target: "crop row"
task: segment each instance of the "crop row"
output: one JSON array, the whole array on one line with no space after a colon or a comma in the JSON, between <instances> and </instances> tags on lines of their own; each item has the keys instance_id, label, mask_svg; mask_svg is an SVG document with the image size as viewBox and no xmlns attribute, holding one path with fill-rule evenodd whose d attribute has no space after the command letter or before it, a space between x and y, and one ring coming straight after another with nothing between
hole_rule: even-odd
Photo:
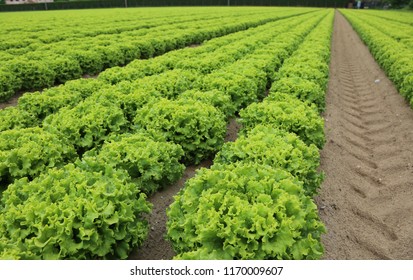
<instances>
[{"instance_id":1,"label":"crop row","mask_svg":"<svg viewBox=\"0 0 413 280\"><path fill-rule=\"evenodd\" d=\"M100 74L97 79L83 79L70 81L63 85L45 90L46 91L26 94L19 99L17 107L0 111L0 131L16 128L21 128L41 125L43 119L64 107L69 108L76 106L77 104L93 94L99 97L103 95L116 96L117 103L122 102L123 109L132 113L127 113L128 119L131 119L137 105L146 100L143 96L152 96L157 93L166 94L170 96L190 87L200 73L207 74L239 59L260 45L251 42L260 42L264 45L269 39L268 29L275 36L295 27L302 20L295 18L290 18L211 40L196 48L189 48L170 52L164 55L149 60L136 60L125 67L115 67L108 69ZM312 14L300 16L308 19Z\"/></svg>"},{"instance_id":2,"label":"crop row","mask_svg":"<svg viewBox=\"0 0 413 280\"><path fill-rule=\"evenodd\" d=\"M124 65L137 58L147 58L165 53L171 50L194 44L198 44L206 40L249 28L282 18L296 15L309 11L303 10L294 10L281 15L281 13L269 14L264 17L260 14L255 14L240 18L236 16L225 18L206 19L199 21L192 21L151 28L150 32L139 30L95 37L88 37L42 45L37 49L35 44L25 48L13 49L0 55L1 60L0 71L0 100L6 100L19 90L33 90L45 88L70 80L79 78L85 74L96 74L104 69L118 65Z\"/></svg>"},{"instance_id":3,"label":"crop row","mask_svg":"<svg viewBox=\"0 0 413 280\"><path fill-rule=\"evenodd\" d=\"M410 48L413 48L413 26L408 24L388 19L386 19L376 16L376 14L372 15L367 12L362 13L362 18L367 22L368 22L371 27L378 29L386 35L405 45Z\"/></svg>"},{"instance_id":4,"label":"crop row","mask_svg":"<svg viewBox=\"0 0 413 280\"><path fill-rule=\"evenodd\" d=\"M364 19L363 14L356 14L352 11L342 10L343 15L346 17L365 43L376 60L386 73L388 77L392 80L402 96L404 96L413 109L413 52L412 48L384 33L381 26L374 25L375 19L373 18ZM403 28L405 24L400 24L399 30Z\"/></svg>"},{"instance_id":5,"label":"crop row","mask_svg":"<svg viewBox=\"0 0 413 280\"><path fill-rule=\"evenodd\" d=\"M259 103L253 103L240 112L242 128L239 138L234 142L225 144L215 158L211 169L201 169L194 178L188 180L168 210L167 236L177 253L176 259L317 259L323 254L323 248L320 242L320 235L326 230L319 219L316 206L311 199L320 185L323 175L318 173L319 157L317 147L321 148L324 142L323 121L318 112L323 110L323 98L328 78L328 68L333 15L331 12L310 34L295 52L284 63L274 77L274 83L270 90L269 96Z\"/></svg>"},{"instance_id":6,"label":"crop row","mask_svg":"<svg viewBox=\"0 0 413 280\"><path fill-rule=\"evenodd\" d=\"M384 12L380 10L376 10L372 9L362 11L381 18L399 22L402 23L408 24L413 26L413 19L410 12L409 11L395 10L389 10Z\"/></svg>"},{"instance_id":7,"label":"crop row","mask_svg":"<svg viewBox=\"0 0 413 280\"><path fill-rule=\"evenodd\" d=\"M17 179L9 172L7 176L12 182L2 196L0 227L0 249L2 258L125 258L132 247L140 244L147 235L147 222L141 215L150 211L150 205L146 202L144 193L149 193L178 179L181 175L184 167L178 162L192 163L209 156L222 146L228 114L228 104L233 107L231 115L243 107L263 96L270 77L281 64L298 46L305 36L324 16L324 11L308 17L298 17L285 23L291 29L279 34L272 24L268 24L268 41L254 40L262 38L262 34L249 37L254 47L207 74L195 72L199 77L194 81L167 89L162 88L140 91L120 83L114 86L118 89L127 88L125 93L107 90L94 92L73 108L63 108L47 117L40 128L13 129L2 132L0 136L13 137L8 134L25 134L36 143L35 135L61 139L61 147L51 148L70 160L39 155L48 162L40 164L45 168L32 178ZM15 162L18 166L23 159L18 153L19 147L5 148L2 152L7 157L6 162ZM25 151L48 153L46 149L35 150L34 144L25 146ZM39 157L30 162L21 163L26 168L39 163ZM234 79L218 79L222 73L228 73ZM241 86L249 86L242 96L238 92ZM140 100L134 113L128 105L134 104ZM34 134L28 130L41 129ZM282 20L277 24L283 29ZM156 83L156 75L151 82ZM127 103L129 96L133 102Z\"/></svg>"},{"instance_id":8,"label":"crop row","mask_svg":"<svg viewBox=\"0 0 413 280\"><path fill-rule=\"evenodd\" d=\"M0 36L6 40L0 43L0 50L15 49L24 48L30 45L30 49L34 49L45 44L66 40L70 40L78 38L95 37L101 35L109 35L138 30L147 31L151 28L180 22L184 23L188 21L214 19L232 17L241 17L260 14L265 17L271 14L278 13L277 9L244 8L227 10L216 8L191 9L179 8L171 8L167 9L152 9L104 10L96 10L92 12L84 11L61 11L58 18L55 13L48 13L26 14L28 13L5 14L0 20L0 22L3 27L0 31ZM49 23L53 20L53 24Z\"/></svg>"},{"instance_id":9,"label":"crop row","mask_svg":"<svg viewBox=\"0 0 413 280\"><path fill-rule=\"evenodd\" d=\"M78 43L80 38L88 40L92 39L109 38L116 38L121 33L140 35L146 34L155 28L164 28L172 24L184 24L196 20L203 21L221 18L224 15L214 15L186 14L179 17L173 16L162 16L158 13L154 14L152 18L143 17L135 12L131 18L122 14L122 20L119 20L119 16L105 18L103 22L94 17L87 18L93 22L89 22L82 17L81 24L76 20L76 17L70 16L70 22L56 22L52 25L43 26L36 22L29 26L18 28L15 25L8 27L6 22L4 22L4 29L0 30L0 34L5 40L0 45L1 54L21 54L39 49L57 42L68 40ZM44 15L39 18L48 18ZM232 17L237 15L233 13Z\"/></svg>"}]
</instances>

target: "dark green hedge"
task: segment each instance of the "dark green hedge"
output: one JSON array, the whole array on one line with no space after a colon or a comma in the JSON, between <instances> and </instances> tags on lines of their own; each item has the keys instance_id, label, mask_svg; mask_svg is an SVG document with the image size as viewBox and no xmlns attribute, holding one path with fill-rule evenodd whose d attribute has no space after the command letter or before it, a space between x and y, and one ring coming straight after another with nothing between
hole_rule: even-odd
<instances>
[{"instance_id":1,"label":"dark green hedge","mask_svg":"<svg viewBox=\"0 0 413 280\"><path fill-rule=\"evenodd\" d=\"M231 6L298 6L321 7L344 7L347 0L228 0L150 0L127 0L127 6L130 7L166 6L227 6L229 1ZM125 7L125 0L92 0L88 1L75 1L61 2L32 4L16 5L0 5L0 11L19 11L42 10L80 9L95 8L104 8ZM0 0L0 4L4 1Z\"/></svg>"}]
</instances>

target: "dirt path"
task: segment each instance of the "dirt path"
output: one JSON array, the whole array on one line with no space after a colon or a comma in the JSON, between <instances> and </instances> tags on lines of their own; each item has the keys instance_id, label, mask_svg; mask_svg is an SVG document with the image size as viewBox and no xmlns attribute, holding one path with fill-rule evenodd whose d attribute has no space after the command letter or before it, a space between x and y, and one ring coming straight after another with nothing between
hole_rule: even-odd
<instances>
[{"instance_id":1,"label":"dirt path","mask_svg":"<svg viewBox=\"0 0 413 280\"><path fill-rule=\"evenodd\" d=\"M325 114L327 142L322 152L322 163L321 168L327 175L319 195L316 199L320 210L321 219L325 222L328 232L323 239L325 247L325 259L413 259L413 112L374 60L365 46L342 15L337 12L333 37L329 87L327 95L327 110Z\"/></svg>"}]
</instances>

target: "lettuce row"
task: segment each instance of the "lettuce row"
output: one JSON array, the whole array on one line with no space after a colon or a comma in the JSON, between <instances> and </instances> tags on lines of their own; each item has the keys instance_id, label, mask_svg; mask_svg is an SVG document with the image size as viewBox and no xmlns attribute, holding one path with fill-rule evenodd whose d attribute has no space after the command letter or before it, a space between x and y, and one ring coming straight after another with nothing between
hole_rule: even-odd
<instances>
[{"instance_id":1,"label":"lettuce row","mask_svg":"<svg viewBox=\"0 0 413 280\"><path fill-rule=\"evenodd\" d=\"M33 114L25 110L21 110L17 107L6 107L0 111L0 132L15 129L34 127L39 125L40 123L39 119Z\"/></svg>"},{"instance_id":2,"label":"lettuce row","mask_svg":"<svg viewBox=\"0 0 413 280\"><path fill-rule=\"evenodd\" d=\"M68 80L80 78L82 74L95 74L106 68L122 65L139 58L148 58L162 54L170 50L183 47L193 43L198 43L216 36L220 36L242 30L268 22L279 20L280 16L268 15L264 18L260 15L251 15L241 21L235 17L221 18L209 20L187 22L185 25L181 24L170 25L166 31L164 27L158 30L154 29L149 33L138 36L126 33L114 40L115 34L107 38L103 37L80 38L76 40L47 44L34 50L17 49L16 53L11 53L14 57L3 62L0 72L5 74L6 80L0 82L0 100L6 100L19 90L33 90L47 88L57 83L62 83ZM296 12L286 14L285 18L293 16ZM177 31L178 26L185 29ZM298 14L303 13L301 10Z\"/></svg>"},{"instance_id":3,"label":"lettuce row","mask_svg":"<svg viewBox=\"0 0 413 280\"><path fill-rule=\"evenodd\" d=\"M63 166L65 162L72 160L76 154L74 147L66 141L55 134L46 131L40 128L28 128L24 129L18 129L0 132L0 183L3 187L17 179L24 177L34 178L49 168Z\"/></svg>"},{"instance_id":4,"label":"lettuce row","mask_svg":"<svg viewBox=\"0 0 413 280\"><path fill-rule=\"evenodd\" d=\"M0 50L5 51L13 51L23 49L23 53L28 50L35 50L41 47L49 49L51 43L61 43L66 44L69 42L61 42L69 39L75 40L74 45L88 37L94 38L102 44L113 38L121 39L124 35L133 36L141 36L156 31L165 30L169 30L172 25L183 27L193 23L194 19L199 20L204 25L213 23L218 19L226 18L230 20L228 26L236 27L237 22L232 19L242 16L249 19L243 24L250 24L257 19L260 20L255 24L261 24L271 19L262 15L269 15L268 9L264 8L256 9L252 12L248 9L244 10L223 10L219 8L208 8L207 14L205 9L193 9L190 14L178 8L173 9L157 10L148 17L148 11L134 11L128 12L114 11L90 14L87 19L82 15L67 12L70 17L70 22L69 26L74 28L68 28L67 17L56 19L53 14L49 16L55 18L55 23L52 27L48 26L45 29L44 20L47 16L39 17L40 21L36 22L29 26L22 24L14 24L9 21L2 22L5 28L0 33L6 40L0 43ZM307 8L303 9L288 10L277 8L273 8L270 12L273 20L277 18L283 18L315 10ZM225 29L217 25L213 32L214 35L219 34L225 30ZM87 28L79 27L79 23L83 23ZM122 20L119 20L119 15L122 15ZM64 30L62 26L66 27Z\"/></svg>"},{"instance_id":5,"label":"lettuce row","mask_svg":"<svg viewBox=\"0 0 413 280\"><path fill-rule=\"evenodd\" d=\"M270 37L268 31L273 34L282 33L292 28L298 22L305 18L310 18L311 15L292 16L287 14L275 22L262 22L262 25L254 25L254 27L248 29L204 42L196 48L188 48L169 52L161 56L146 60L135 60L124 67L116 67L110 68L99 74L98 79L113 84L123 81L134 81L143 77L158 74L167 70L171 70L177 68L187 70L195 70L207 74L221 65L233 57L239 57L234 59L236 60L249 50L245 49L249 47L254 47L255 44L250 43L264 40L268 41ZM244 50L238 50L240 45L245 45ZM250 38L260 36L259 40Z\"/></svg>"},{"instance_id":6,"label":"lettuce row","mask_svg":"<svg viewBox=\"0 0 413 280\"><path fill-rule=\"evenodd\" d=\"M86 171L76 167L71 163L60 169L50 169L30 182L25 178L17 180L4 191L1 199L2 207L2 215L0 215L0 259L79 259L126 258L131 248L141 244L146 237L148 230L148 223L141 215L150 212L151 206L135 184L130 183L126 171L112 169L108 166L104 172L96 172Z\"/></svg>"},{"instance_id":7,"label":"lettuce row","mask_svg":"<svg viewBox=\"0 0 413 280\"><path fill-rule=\"evenodd\" d=\"M312 144L308 146L295 134L280 130L269 125L258 125L245 135L241 135L235 142L228 142L224 144L221 150L216 156L214 160L214 164L227 164L239 162L249 162L262 164L288 171L303 183L305 194L311 197L315 194L323 179L323 174L316 172L319 166L320 158L318 150L316 146Z\"/></svg>"},{"instance_id":8,"label":"lettuce row","mask_svg":"<svg viewBox=\"0 0 413 280\"><path fill-rule=\"evenodd\" d=\"M195 101L187 102L183 100L173 101L161 98L158 102L149 104L140 109L134 120L135 128L137 129L154 130L163 134L167 140L175 143L181 145L185 153L184 159L185 163L199 163L201 160L213 155L223 145L226 129L226 123L224 115L217 109L212 106Z\"/></svg>"},{"instance_id":9,"label":"lettuce row","mask_svg":"<svg viewBox=\"0 0 413 280\"><path fill-rule=\"evenodd\" d=\"M201 169L194 178L187 181L184 189L180 191L167 212L169 219L167 223L167 236L172 242L174 248L178 254L175 259L317 259L322 255L323 249L318 241L325 228L318 218L316 206L309 197L304 194L301 182L285 171L254 163L228 165L214 165L212 169Z\"/></svg>"},{"instance_id":10,"label":"lettuce row","mask_svg":"<svg viewBox=\"0 0 413 280\"><path fill-rule=\"evenodd\" d=\"M127 127L127 122L121 109L114 104L107 102L97 103L92 100L85 100L73 108L63 108L58 113L50 115L43 121L43 126L46 131L53 133L65 139L75 147L80 156L86 151L98 146L102 145L104 141L112 134L124 133Z\"/></svg>"},{"instance_id":11,"label":"lettuce row","mask_svg":"<svg viewBox=\"0 0 413 280\"><path fill-rule=\"evenodd\" d=\"M411 48L383 33L384 32L380 29L373 27L368 23L376 21L374 18L364 18L365 14L360 14L361 18L355 17L354 14L347 11L341 11L369 48L370 51L376 60L396 86L402 96L409 102L411 107L413 108L413 52Z\"/></svg>"},{"instance_id":12,"label":"lettuce row","mask_svg":"<svg viewBox=\"0 0 413 280\"><path fill-rule=\"evenodd\" d=\"M310 105L315 104L321 114L325 109L325 93L327 86L329 74L330 46L332 27L331 23L319 26L316 32L311 33L306 40L293 55L286 59L283 65L278 72L274 76L274 82L271 87L269 94L271 97L280 93L289 94ZM326 23L333 21L331 16L326 19Z\"/></svg>"},{"instance_id":13,"label":"lettuce row","mask_svg":"<svg viewBox=\"0 0 413 280\"><path fill-rule=\"evenodd\" d=\"M137 107L132 105L136 98L119 94L119 92L128 94L145 91L149 94L158 95L162 93L171 98L188 89L195 87L194 74L200 75L192 70L183 68L179 70L179 66L182 61L192 61L192 65L208 65L209 69L214 65L219 68L252 51L256 46L250 41L262 41L267 45L271 37L268 36L268 27L273 26L271 30L274 35L280 34L290 29L312 15L307 15L303 17L297 17L265 25L212 40L195 49L190 48L171 52L162 56L147 60L136 60L123 68L117 67L111 68L99 75L98 79L81 79L68 82L64 85L25 95L20 98L15 115L19 117L28 113L42 120L47 116L56 112L64 107L73 107L93 93L101 96L101 90L112 91L117 99L127 99L119 102L122 107L124 103L131 105L126 108L125 115L129 121L134 117ZM3 122L8 124L3 130L21 126L7 119ZM117 76L116 82L106 79L105 72L110 72ZM131 68L140 75L131 77L128 73ZM37 121L27 126L39 125L41 121ZM108 82L118 84L111 87ZM178 68L174 71L168 71L174 68ZM156 74L162 74L153 77L149 77ZM173 94L169 94L169 89Z\"/></svg>"},{"instance_id":14,"label":"lettuce row","mask_svg":"<svg viewBox=\"0 0 413 280\"><path fill-rule=\"evenodd\" d=\"M89 98L73 108L67 108L60 111L47 117L43 123L46 130L55 133L60 137L76 142L77 153L82 154L87 150L94 147L93 151L85 154L82 160L76 162L75 171L71 172L75 174L79 172L105 174L114 168L120 168L118 172L123 172L126 176L124 181L129 180L129 176L137 176L133 180L135 188L138 185L138 189L151 192L153 183L153 190L164 183L165 176L167 180L180 173L179 164L175 170L168 171L170 160L174 153L174 149L172 145L164 150L164 155L160 156L158 163L162 162L161 167L165 166L165 170L161 170L160 174L155 174L157 168L153 165L149 164L149 168L145 169L147 162L142 161L139 157L138 151L134 154L133 148L126 148L133 143L126 143L121 141L117 143L116 135L127 131L127 125L128 119L121 107L126 103L118 102L120 103L113 102L116 98L110 98L110 90L105 87L98 93L104 93L101 99L98 94L92 94ZM189 123L194 123L195 130L201 137L208 144L206 148L202 147L199 151L194 152L195 156L192 160L196 160L200 150L201 152L201 158L208 154L211 147L215 150L220 146L221 128L220 123L223 123L225 128L225 117L217 109L198 102L197 106L187 107L188 102L184 100L176 101L162 100L158 102L154 102L148 99L148 104L136 111L137 113L135 120L140 117L140 114L146 111L150 117L151 113L151 106L160 103L169 104L174 102L187 109L180 112L181 116L174 118L172 121L184 120L185 124L192 117ZM34 256L45 258L92 258L97 256L89 251L83 255L77 257L77 251L63 256L55 250L53 254L32 253L37 249L27 250L21 247L11 246L12 242L8 242L4 251L4 257L10 256L14 254L15 258L30 258ZM174 111L171 105L170 108L163 113L166 117L155 130L162 133L164 138L171 138L184 139L178 130L182 129L183 134L187 132L181 124L174 132L174 127L173 122L169 122L168 111ZM118 147L128 151L129 156L127 161L123 161L119 160L119 156L123 152L116 152L104 153L106 145L112 145L109 147ZM49 175L55 170L49 170L47 174L36 179L40 182L51 180ZM126 254L120 254L127 252L133 244L125 249L121 253L116 252L117 257L124 258ZM128 90L128 85L120 84L117 86L122 90ZM197 147L194 145L188 145L183 147L185 151ZM99 161L100 152L102 152L102 158L105 158L105 164L101 164ZM154 149L163 150L162 145L154 144ZM176 158L172 162L179 160L178 149L175 154ZM206 123L207 117L212 118L212 122ZM264 76L260 75L259 80L265 81ZM112 251L104 256L111 256L114 252ZM140 129L138 120L135 128ZM153 119L160 114L152 114ZM27 184L35 184L36 180ZM17 255L22 252L27 255ZM210 115L204 113L205 109ZM98 255L98 258L104 257L102 255ZM173 133L168 133L171 128ZM194 111L199 113L193 115ZM154 182L158 177L159 181ZM162 141L157 138L157 142ZM207 152L202 151L202 149L207 150ZM171 157L169 157L169 152L171 152ZM143 174L138 174L143 170ZM151 178L156 179L151 182ZM129 91L130 94L135 92ZM263 83L260 83L262 88ZM100 151L101 144L103 145ZM259 64L262 66L266 64ZM4 203L5 207L8 205ZM139 186L145 184L145 186Z\"/></svg>"},{"instance_id":15,"label":"lettuce row","mask_svg":"<svg viewBox=\"0 0 413 280\"><path fill-rule=\"evenodd\" d=\"M18 109L21 111L25 111L35 116L40 121L41 121L48 116L58 112L61 108L70 106L73 107L78 104L94 92L108 86L94 79L79 79L77 80L70 81L63 85L62 85L48 89L42 92L27 93L20 97L18 101Z\"/></svg>"},{"instance_id":16,"label":"lettuce row","mask_svg":"<svg viewBox=\"0 0 413 280\"><path fill-rule=\"evenodd\" d=\"M208 91L203 91L195 89L185 91L178 96L177 101L185 101L189 103L195 102L197 101L206 104L210 105L216 108L221 112L228 118L234 116L236 109L234 105L231 101L231 96L222 91L215 89Z\"/></svg>"},{"instance_id":17,"label":"lettuce row","mask_svg":"<svg viewBox=\"0 0 413 280\"><path fill-rule=\"evenodd\" d=\"M95 171L104 170L109 166L116 169L126 170L132 181L141 187L141 191L147 194L151 194L161 188L169 185L181 178L185 167L180 161L184 154L184 152L181 146L170 142L166 142L163 136L155 133L150 134L142 132L138 132L133 134L124 134L114 136L105 143L101 149L95 149L88 152L75 164L83 169Z\"/></svg>"},{"instance_id":18,"label":"lettuce row","mask_svg":"<svg viewBox=\"0 0 413 280\"><path fill-rule=\"evenodd\" d=\"M244 134L251 130L256 126L260 124L266 124L297 134L307 145L314 144L319 148L323 147L325 141L324 130L324 123L313 106L311 107L299 100L284 93L284 99L275 100L270 97L259 103L254 103L240 111L240 122L242 125L241 133Z\"/></svg>"},{"instance_id":19,"label":"lettuce row","mask_svg":"<svg viewBox=\"0 0 413 280\"><path fill-rule=\"evenodd\" d=\"M168 210L167 236L177 253L176 259L319 259L323 253L323 247L320 241L321 234L326 231L318 216L317 208L310 196L314 194L322 181L323 175L318 173L319 157L317 146L321 148L324 142L323 122L315 105L298 100L292 92L272 94L261 103L253 103L239 112L243 127L240 137L233 143L226 143L216 157L212 169L201 169L181 190ZM331 32L333 14L330 10L328 15L317 25L292 56L300 52L302 44L311 45L311 38L324 35L323 32ZM324 88L325 80L317 79L319 88ZM267 83L278 78L267 77ZM322 57L329 60L329 47L328 54ZM330 44L327 38L324 44Z\"/></svg>"}]
</instances>

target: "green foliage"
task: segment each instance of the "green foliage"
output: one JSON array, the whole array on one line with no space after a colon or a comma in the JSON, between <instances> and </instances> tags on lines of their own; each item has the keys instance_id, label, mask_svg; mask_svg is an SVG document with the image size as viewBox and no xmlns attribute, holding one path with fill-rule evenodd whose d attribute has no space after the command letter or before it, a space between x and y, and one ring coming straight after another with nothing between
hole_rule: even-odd
<instances>
[{"instance_id":1,"label":"green foliage","mask_svg":"<svg viewBox=\"0 0 413 280\"><path fill-rule=\"evenodd\" d=\"M304 194L301 182L285 171L258 164L238 164L236 165L214 165L213 169L202 169L191 179L186 182L185 186L178 194L168 210L167 235L178 255L176 259L319 259L323 252L320 236L326 230L318 218L316 206L309 197Z\"/></svg>"},{"instance_id":2,"label":"green foliage","mask_svg":"<svg viewBox=\"0 0 413 280\"><path fill-rule=\"evenodd\" d=\"M314 144L319 148L323 147L325 141L324 132L324 123L322 118L318 116L316 109L291 96L284 94L276 94L259 103L253 103L245 109L241 110L240 113L242 128L242 133L245 133L260 124L267 124L279 129L280 129L297 134L307 145Z\"/></svg>"},{"instance_id":3,"label":"green foliage","mask_svg":"<svg viewBox=\"0 0 413 280\"><path fill-rule=\"evenodd\" d=\"M313 103L317 106L319 112L323 112L325 109L325 95L323 89L316 83L309 80L298 77L286 77L280 79L273 83L270 90L270 94L277 94L277 92L281 93L290 94L296 97L304 102Z\"/></svg>"},{"instance_id":4,"label":"green foliage","mask_svg":"<svg viewBox=\"0 0 413 280\"><path fill-rule=\"evenodd\" d=\"M134 85L128 82L123 82L115 86L108 87L96 92L88 98L88 102L111 103L117 106L122 110L125 117L128 122L132 123L139 109L145 105L152 102L157 102L161 96L158 92L147 91L140 89L134 89Z\"/></svg>"},{"instance_id":5,"label":"green foliage","mask_svg":"<svg viewBox=\"0 0 413 280\"><path fill-rule=\"evenodd\" d=\"M103 83L94 79L80 79L78 80L70 81L63 85L57 87L53 87L42 92L27 93L19 98L18 103L19 108L37 117L41 121L46 117L59 111L61 108L66 107L70 108L73 107L79 103L93 92L98 90L106 85Z\"/></svg>"},{"instance_id":6,"label":"green foliage","mask_svg":"<svg viewBox=\"0 0 413 280\"><path fill-rule=\"evenodd\" d=\"M194 83L199 77L199 73L192 71L186 70L177 69L168 71L155 76L148 76L134 82L132 86L137 89L156 93L161 95L169 99L174 99L181 93L191 88Z\"/></svg>"},{"instance_id":7,"label":"green foliage","mask_svg":"<svg viewBox=\"0 0 413 280\"><path fill-rule=\"evenodd\" d=\"M90 75L96 74L102 71L104 64L103 60L100 54L92 51L90 50L69 50L71 49L65 51L66 55L75 59L79 62L79 66L80 66L84 74L92 74Z\"/></svg>"},{"instance_id":8,"label":"green foliage","mask_svg":"<svg viewBox=\"0 0 413 280\"><path fill-rule=\"evenodd\" d=\"M103 69L126 64L125 63L125 59L123 51L117 46L95 46L91 48L91 51L100 55L103 65Z\"/></svg>"},{"instance_id":9,"label":"green foliage","mask_svg":"<svg viewBox=\"0 0 413 280\"><path fill-rule=\"evenodd\" d=\"M407 5L411 5L411 1L409 4L409 0L388 0L384 1L391 4L393 8L399 8Z\"/></svg>"},{"instance_id":10,"label":"green foliage","mask_svg":"<svg viewBox=\"0 0 413 280\"><path fill-rule=\"evenodd\" d=\"M250 162L268 165L274 168L279 168L287 171L304 183L305 193L310 196L314 195L319 188L324 176L316 171L319 166L320 158L317 147L313 144L308 146L294 134L263 125L258 125L244 136L240 136L235 142L228 142L224 144L221 150L216 156L214 160L214 164L227 164L239 162L249 163Z\"/></svg>"},{"instance_id":11,"label":"green foliage","mask_svg":"<svg viewBox=\"0 0 413 280\"><path fill-rule=\"evenodd\" d=\"M195 90L188 90L179 95L178 100L187 100L187 102L196 101L211 105L220 110L227 117L233 116L236 109L234 105L231 101L231 97L223 92L218 90L203 91Z\"/></svg>"},{"instance_id":12,"label":"green foliage","mask_svg":"<svg viewBox=\"0 0 413 280\"><path fill-rule=\"evenodd\" d=\"M231 96L231 102L235 107L237 112L242 108L244 108L253 102L258 101L258 92L259 86L255 80L247 78L244 76L239 74L228 72L224 70L218 70L206 76L200 83L199 88L204 91L207 91L215 89L219 90Z\"/></svg>"},{"instance_id":13,"label":"green foliage","mask_svg":"<svg viewBox=\"0 0 413 280\"><path fill-rule=\"evenodd\" d=\"M169 142L165 142L161 137L153 137L145 133L140 132L135 134L124 134L119 136L115 136L108 142L103 145L101 150L96 150L86 153L79 164L83 168L87 168L88 170L103 169L109 166L127 171L130 177L141 187L143 192L150 194L156 191L160 188L171 184L176 181L182 176L185 166L179 162L184 153L180 146ZM157 140L152 138L158 138Z\"/></svg>"},{"instance_id":14,"label":"green foliage","mask_svg":"<svg viewBox=\"0 0 413 280\"><path fill-rule=\"evenodd\" d=\"M63 108L57 113L49 116L44 120L43 125L46 131L49 131L66 139L73 144L79 154L83 154L87 150L99 146L108 138L111 133L122 133L126 128L127 122L121 109L109 102L105 103L97 103L92 100L86 100L81 102L76 106L72 108Z\"/></svg>"},{"instance_id":15,"label":"green foliage","mask_svg":"<svg viewBox=\"0 0 413 280\"><path fill-rule=\"evenodd\" d=\"M108 82L112 84L116 84L122 81L134 81L138 79L143 77L161 73L167 70L166 65L155 58L156 59L144 60L136 60L124 67L113 67L106 70L99 74L98 79Z\"/></svg>"},{"instance_id":16,"label":"green foliage","mask_svg":"<svg viewBox=\"0 0 413 280\"><path fill-rule=\"evenodd\" d=\"M72 57L52 56L48 60L51 65L52 68L56 75L55 80L56 83L63 83L67 81L75 79L79 79L82 76L83 72L78 61Z\"/></svg>"},{"instance_id":17,"label":"green foliage","mask_svg":"<svg viewBox=\"0 0 413 280\"><path fill-rule=\"evenodd\" d=\"M4 131L0 133L0 181L2 184L12 182L16 179L27 176L33 178L49 168L61 166L68 160L72 159L75 155L75 151L73 147L62 139L60 139L57 135L47 132L40 128L35 128L17 129Z\"/></svg>"},{"instance_id":18,"label":"green foliage","mask_svg":"<svg viewBox=\"0 0 413 280\"><path fill-rule=\"evenodd\" d=\"M0 102L8 100L8 99L14 95L15 91L16 91L21 88L22 81L16 77L16 75L12 72L5 69L0 69Z\"/></svg>"},{"instance_id":19,"label":"green foliage","mask_svg":"<svg viewBox=\"0 0 413 280\"><path fill-rule=\"evenodd\" d=\"M108 168L103 172L93 172L85 171L70 164L60 169L52 169L30 182L25 178L18 180L3 193L0 220L0 259L91 259L114 258L125 259L133 247L142 243L148 233L148 222L142 218L142 214L149 213L151 207L144 194L140 194L137 186L130 183L126 172Z\"/></svg>"},{"instance_id":20,"label":"green foliage","mask_svg":"<svg viewBox=\"0 0 413 280\"><path fill-rule=\"evenodd\" d=\"M254 93L256 94L256 98L260 99L264 98L267 84L267 72L263 71L266 69L266 65L259 61L253 58L246 58L237 61L229 66L224 68L223 71L225 71L240 75L244 77L244 79L253 81L257 87ZM271 59L268 60L271 61Z\"/></svg>"},{"instance_id":21,"label":"green foliage","mask_svg":"<svg viewBox=\"0 0 413 280\"><path fill-rule=\"evenodd\" d=\"M413 98L413 72L410 73L412 74L406 76L404 79L403 83L401 84L401 88L400 93L405 97L408 99L412 100Z\"/></svg>"},{"instance_id":22,"label":"green foliage","mask_svg":"<svg viewBox=\"0 0 413 280\"><path fill-rule=\"evenodd\" d=\"M326 89L328 81L328 77L324 71L319 68L326 65L324 63L320 62L316 65L309 66L307 61L302 61L299 63L293 63L283 66L278 73L275 78L275 82L282 77L290 78L295 77L301 78L305 80L310 81L320 86L324 90ZM315 63L314 61L311 62ZM327 72L328 74L328 67Z\"/></svg>"},{"instance_id":23,"label":"green foliage","mask_svg":"<svg viewBox=\"0 0 413 280\"><path fill-rule=\"evenodd\" d=\"M152 129L163 134L167 140L175 143L181 145L185 152L184 162L188 163L198 163L202 160L214 154L223 144L226 128L225 116L217 109L210 105L195 101L189 102L185 100L174 101L162 99L158 102L149 104L140 109L137 114L134 121L136 128L150 130Z\"/></svg>"},{"instance_id":24,"label":"green foliage","mask_svg":"<svg viewBox=\"0 0 413 280\"><path fill-rule=\"evenodd\" d=\"M21 82L21 88L25 90L34 89L40 89L52 86L55 80L56 74L49 66L46 62L42 61L35 60L31 60L24 58L17 58L7 63L9 68L18 78Z\"/></svg>"},{"instance_id":25,"label":"green foliage","mask_svg":"<svg viewBox=\"0 0 413 280\"><path fill-rule=\"evenodd\" d=\"M28 112L17 107L8 107L0 110L0 132L5 131L10 129L21 128L31 127L39 125L40 121L32 114Z\"/></svg>"}]
</instances>

